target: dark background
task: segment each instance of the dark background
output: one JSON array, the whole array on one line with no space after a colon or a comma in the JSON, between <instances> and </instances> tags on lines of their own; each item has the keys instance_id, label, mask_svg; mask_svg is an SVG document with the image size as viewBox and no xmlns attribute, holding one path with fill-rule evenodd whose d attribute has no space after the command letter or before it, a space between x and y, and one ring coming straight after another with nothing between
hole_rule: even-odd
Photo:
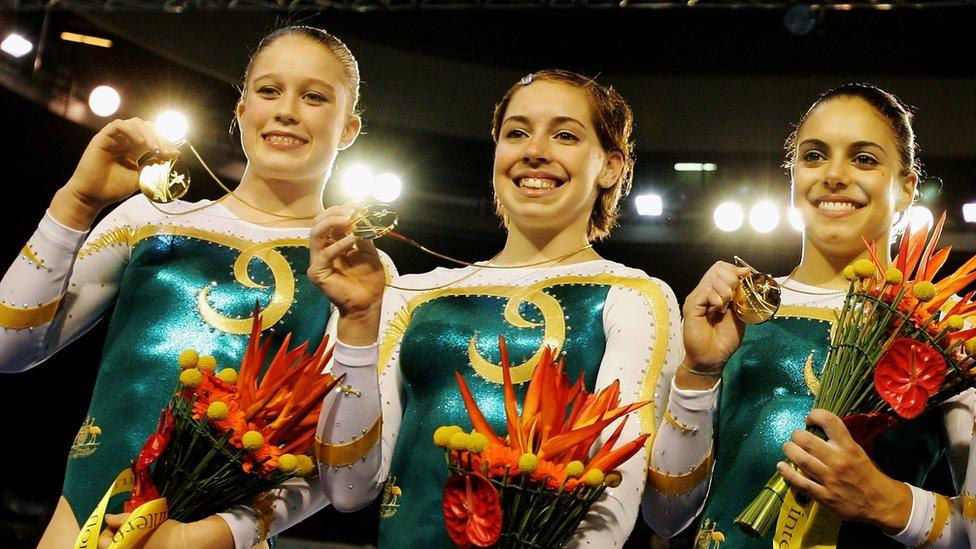
<instances>
[{"instance_id":1,"label":"dark background","mask_svg":"<svg viewBox=\"0 0 976 549\"><path fill-rule=\"evenodd\" d=\"M321 12L301 10L236 9L184 9L181 14L159 9L123 9L99 2L79 11L27 9L3 11L0 3L0 35L16 29L36 42L47 18L46 37L39 61L0 54L0 91L3 222L0 257L13 259L32 232L54 192L68 178L87 141L106 120L91 116L84 104L92 86L110 82L124 95L119 117L152 117L164 107L175 107L189 115L193 142L224 179L231 183L243 168L243 158L227 130L249 50L275 25L299 22L322 26L346 40L361 62L365 132L351 149L340 154L326 202L345 200L339 182L343 168L359 161L401 174L405 190L397 202L402 232L444 253L468 260L486 259L499 249L504 238L490 204L492 145L488 133L491 108L508 86L533 69L560 67L596 75L619 88L636 112L637 168L633 193L653 191L664 196L664 216L641 219L627 198L621 228L596 248L605 257L638 267L668 282L681 300L711 263L738 253L760 269L784 275L799 259L800 236L783 220L774 232L761 236L746 227L728 235L715 229L710 213L716 204L730 198L748 205L762 196L788 206L789 178L781 167L783 139L819 92L842 82L864 81L882 85L919 109L916 128L929 181L923 186L923 203L937 213L948 210L946 242L955 245L947 270L976 251L973 227L962 221L961 204L976 199L973 183L976 148L976 65L970 55L976 8L972 3L893 4L890 10L830 4L820 11L813 32L799 37L784 28L784 4L769 2L707 3L691 8L678 1L666 9L650 9L651 2L619 9L602 3L522 6L518 9L458 3L449 10L376 3L359 12L340 3ZM4 451L0 452L0 547L34 546L59 494L66 452L86 412L104 336L104 324L28 373L0 377L0 417L4 418ZM292 536L366 544L374 539L375 508L339 521L331 510L291 531ZM403 272L424 272L441 262L388 239L380 243ZM111 50L72 44L57 39L62 30L113 38ZM190 198L217 197L220 192L192 162L186 162L194 182ZM715 162L719 170L709 173L676 173L674 162ZM637 528L632 546L648 546L648 531Z\"/></svg>"}]
</instances>

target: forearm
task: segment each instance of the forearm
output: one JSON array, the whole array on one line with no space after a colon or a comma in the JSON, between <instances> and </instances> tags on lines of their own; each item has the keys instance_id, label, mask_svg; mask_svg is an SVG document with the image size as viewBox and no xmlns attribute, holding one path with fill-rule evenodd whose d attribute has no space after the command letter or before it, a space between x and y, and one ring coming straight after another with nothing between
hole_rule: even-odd
<instances>
[{"instance_id":1,"label":"forearm","mask_svg":"<svg viewBox=\"0 0 976 549\"><path fill-rule=\"evenodd\" d=\"M928 548L961 548L970 547L972 541L968 537L964 515L966 496L950 499L944 496L909 485L913 498L911 514L904 529L890 536L900 543L913 547L924 546Z\"/></svg>"},{"instance_id":2,"label":"forearm","mask_svg":"<svg viewBox=\"0 0 976 549\"><path fill-rule=\"evenodd\" d=\"M338 510L346 512L356 510L370 503L377 495L381 486L378 477L382 456L382 423L380 390L376 372L379 346L375 344L365 347L352 347L339 340L336 345L333 375L344 376L340 386L325 396L317 430L317 452L319 460L319 480L326 495Z\"/></svg>"},{"instance_id":3,"label":"forearm","mask_svg":"<svg viewBox=\"0 0 976 549\"><path fill-rule=\"evenodd\" d=\"M83 243L86 233L75 231L58 223L51 215L47 214L42 219L37 229L7 271L0 284L0 355L0 371L11 372L24 370L48 357L45 341L52 323L62 309L62 301L67 290L76 254Z\"/></svg>"},{"instance_id":4,"label":"forearm","mask_svg":"<svg viewBox=\"0 0 976 549\"><path fill-rule=\"evenodd\" d=\"M642 503L645 521L661 536L670 537L687 527L699 512L707 494L712 470L712 415L718 393L718 385L707 391L691 391L679 389L676 382L672 386L665 415L653 444L647 478L647 486Z\"/></svg>"}]
</instances>

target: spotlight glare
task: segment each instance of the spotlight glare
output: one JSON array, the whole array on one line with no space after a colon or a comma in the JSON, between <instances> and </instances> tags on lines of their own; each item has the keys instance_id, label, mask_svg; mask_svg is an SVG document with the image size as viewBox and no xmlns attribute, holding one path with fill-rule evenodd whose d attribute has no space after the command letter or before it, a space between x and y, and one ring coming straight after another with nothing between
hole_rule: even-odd
<instances>
[{"instance_id":1,"label":"spotlight glare","mask_svg":"<svg viewBox=\"0 0 976 549\"><path fill-rule=\"evenodd\" d=\"M976 203L968 203L963 205L963 216L965 221L971 223L976 223Z\"/></svg>"},{"instance_id":2,"label":"spotlight glare","mask_svg":"<svg viewBox=\"0 0 976 549\"><path fill-rule=\"evenodd\" d=\"M387 172L379 174L373 181L372 191L373 196L380 202L392 202L398 198L402 189L402 181L398 176L392 173Z\"/></svg>"},{"instance_id":3,"label":"spotlight glare","mask_svg":"<svg viewBox=\"0 0 976 549\"><path fill-rule=\"evenodd\" d=\"M714 211L713 218L715 225L721 230L725 232L731 232L737 230L742 226L744 219L744 213L742 207L733 202L724 202L716 207Z\"/></svg>"},{"instance_id":4,"label":"spotlight glare","mask_svg":"<svg viewBox=\"0 0 976 549\"><path fill-rule=\"evenodd\" d=\"M10 33L0 44L0 49L12 56L18 58L22 57L33 50L33 44L29 41L20 35L15 33Z\"/></svg>"},{"instance_id":5,"label":"spotlight glare","mask_svg":"<svg viewBox=\"0 0 976 549\"><path fill-rule=\"evenodd\" d=\"M185 117L177 111L167 111L160 114L155 121L156 128L162 137L173 143L177 143L185 138L188 128L188 123Z\"/></svg>"},{"instance_id":6,"label":"spotlight glare","mask_svg":"<svg viewBox=\"0 0 976 549\"><path fill-rule=\"evenodd\" d=\"M797 232L802 232L804 228L804 222L800 213L799 209L791 206L788 210L787 215L790 224Z\"/></svg>"},{"instance_id":7,"label":"spotlight glare","mask_svg":"<svg viewBox=\"0 0 976 549\"><path fill-rule=\"evenodd\" d=\"M749 222L753 229L760 233L767 233L775 229L779 222L779 213L775 205L768 201L763 201L756 204L750 209L749 216Z\"/></svg>"},{"instance_id":8,"label":"spotlight glare","mask_svg":"<svg viewBox=\"0 0 976 549\"><path fill-rule=\"evenodd\" d=\"M933 215L929 209L923 206L917 206L917 205L910 208L904 217L906 218L909 230L916 230L921 228L926 225L931 228L934 224L934 219Z\"/></svg>"},{"instance_id":9,"label":"spotlight glare","mask_svg":"<svg viewBox=\"0 0 976 549\"><path fill-rule=\"evenodd\" d=\"M374 181L374 177L372 171L367 166L359 164L351 167L344 172L342 183L347 195L355 199L362 199L369 195L372 189Z\"/></svg>"},{"instance_id":10,"label":"spotlight glare","mask_svg":"<svg viewBox=\"0 0 976 549\"><path fill-rule=\"evenodd\" d=\"M663 212L663 201L661 196L653 194L643 194L635 197L635 203L638 214L644 216L660 216Z\"/></svg>"},{"instance_id":11,"label":"spotlight glare","mask_svg":"<svg viewBox=\"0 0 976 549\"><path fill-rule=\"evenodd\" d=\"M717 170L717 164L713 163L706 163L702 164L702 171L709 172L713 172Z\"/></svg>"},{"instance_id":12,"label":"spotlight glare","mask_svg":"<svg viewBox=\"0 0 976 549\"><path fill-rule=\"evenodd\" d=\"M98 116L105 117L115 114L120 106L121 99L119 94L112 86L102 85L93 89L90 94L88 102L91 111Z\"/></svg>"}]
</instances>

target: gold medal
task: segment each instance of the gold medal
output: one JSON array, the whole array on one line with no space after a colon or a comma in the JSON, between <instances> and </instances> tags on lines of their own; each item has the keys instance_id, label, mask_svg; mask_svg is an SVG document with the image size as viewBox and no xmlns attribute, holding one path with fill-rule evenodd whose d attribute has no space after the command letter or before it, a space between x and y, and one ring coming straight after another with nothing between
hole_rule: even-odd
<instances>
[{"instance_id":1,"label":"gold medal","mask_svg":"<svg viewBox=\"0 0 976 549\"><path fill-rule=\"evenodd\" d=\"M371 240L379 238L390 233L396 226L398 219L397 213L388 204L376 204L364 205L356 209L352 219L351 231L356 237Z\"/></svg>"},{"instance_id":2,"label":"gold medal","mask_svg":"<svg viewBox=\"0 0 976 549\"><path fill-rule=\"evenodd\" d=\"M172 202L184 196L190 187L190 178L188 174L179 172L175 168L175 159L159 161L158 156L158 151L150 151L141 156L137 162L140 168L139 181L140 191L152 202L163 204ZM183 143L178 141L177 145Z\"/></svg>"},{"instance_id":3,"label":"gold medal","mask_svg":"<svg viewBox=\"0 0 976 549\"><path fill-rule=\"evenodd\" d=\"M772 318L778 310L781 302L781 293L780 286L772 276L760 272L753 268L740 258L734 256L734 261L738 266L749 268L753 272L742 279L734 293L731 302L732 310L741 321L747 324L760 324Z\"/></svg>"}]
</instances>

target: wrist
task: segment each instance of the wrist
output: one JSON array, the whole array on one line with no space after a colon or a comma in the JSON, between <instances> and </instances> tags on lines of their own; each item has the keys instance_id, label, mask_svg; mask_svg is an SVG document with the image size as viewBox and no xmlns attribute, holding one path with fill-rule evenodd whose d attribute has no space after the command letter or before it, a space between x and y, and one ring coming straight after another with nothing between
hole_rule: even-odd
<instances>
[{"instance_id":1,"label":"wrist","mask_svg":"<svg viewBox=\"0 0 976 549\"><path fill-rule=\"evenodd\" d=\"M347 345L356 346L368 346L374 344L378 339L380 319L380 304L375 304L361 310L341 313L337 325L337 338Z\"/></svg>"},{"instance_id":2,"label":"wrist","mask_svg":"<svg viewBox=\"0 0 976 549\"><path fill-rule=\"evenodd\" d=\"M721 380L722 368L707 368L693 364L686 358L679 366L674 379L675 386L681 389L696 390L707 390L712 388Z\"/></svg>"},{"instance_id":3,"label":"wrist","mask_svg":"<svg viewBox=\"0 0 976 549\"><path fill-rule=\"evenodd\" d=\"M887 487L879 494L878 501L871 502L871 506L875 511L875 516L871 517L869 521L880 528L888 535L894 535L905 529L911 517L913 502L913 495L910 487L904 483L883 475Z\"/></svg>"},{"instance_id":4,"label":"wrist","mask_svg":"<svg viewBox=\"0 0 976 549\"><path fill-rule=\"evenodd\" d=\"M58 190L53 197L49 207L52 216L61 224L74 230L85 231L89 230L94 221L106 205L85 197L71 188L70 182Z\"/></svg>"}]
</instances>

